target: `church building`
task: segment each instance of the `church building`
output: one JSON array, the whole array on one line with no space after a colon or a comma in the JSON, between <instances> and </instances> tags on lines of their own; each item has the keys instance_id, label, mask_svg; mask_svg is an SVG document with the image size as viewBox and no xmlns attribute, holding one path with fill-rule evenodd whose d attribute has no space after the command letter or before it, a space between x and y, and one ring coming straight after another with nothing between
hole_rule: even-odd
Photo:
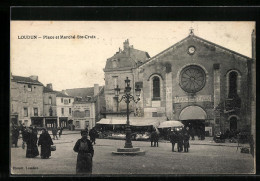
<instances>
[{"instance_id":1,"label":"church building","mask_svg":"<svg viewBox=\"0 0 260 181\"><path fill-rule=\"evenodd\" d=\"M117 103L114 90L118 84L121 89L119 98L124 94L124 80L128 77L131 81L131 95L135 94L134 90L138 84L141 89L140 101L136 104L132 102L130 104L130 117L153 118L155 117L164 120L177 120L196 129L203 129L205 132L209 127L211 133L220 131L224 132L228 129L233 131L240 130L250 130L252 116L251 103L253 99L252 94L252 73L253 59L208 41L195 35L191 29L190 34L184 39L159 53L151 58L148 53L144 51L137 50L130 46L128 39L124 43L124 48L107 60L104 70L105 74L105 88L106 110L107 116L116 116L121 114L125 114L126 108L125 102Z\"/></svg>"}]
</instances>

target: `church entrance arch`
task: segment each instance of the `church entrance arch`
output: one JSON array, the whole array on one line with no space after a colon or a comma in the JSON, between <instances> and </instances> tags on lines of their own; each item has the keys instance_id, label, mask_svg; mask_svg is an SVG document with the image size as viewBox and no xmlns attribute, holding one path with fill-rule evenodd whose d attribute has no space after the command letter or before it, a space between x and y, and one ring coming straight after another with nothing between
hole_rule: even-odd
<instances>
[{"instance_id":1,"label":"church entrance arch","mask_svg":"<svg viewBox=\"0 0 260 181\"><path fill-rule=\"evenodd\" d=\"M179 119L186 127L189 127L189 131L191 136L192 137L196 135L200 139L204 140L205 138L205 121L207 117L207 115L206 113L201 107L197 106L188 106L183 109L180 114Z\"/></svg>"}]
</instances>

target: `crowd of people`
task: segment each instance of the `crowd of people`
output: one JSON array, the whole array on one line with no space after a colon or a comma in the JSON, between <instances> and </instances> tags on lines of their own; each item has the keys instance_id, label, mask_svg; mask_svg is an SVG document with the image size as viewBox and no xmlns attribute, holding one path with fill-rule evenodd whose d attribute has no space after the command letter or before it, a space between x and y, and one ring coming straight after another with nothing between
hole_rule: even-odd
<instances>
[{"instance_id":1,"label":"crowd of people","mask_svg":"<svg viewBox=\"0 0 260 181\"><path fill-rule=\"evenodd\" d=\"M34 158L40 155L42 159L46 159L50 157L51 155L51 145L53 145L53 142L51 137L46 128L41 128L41 133L38 140L38 131L36 127L35 126L31 126L27 127L23 124L19 127L14 125L12 127L12 134L11 138L12 142L12 146L15 145L15 147L18 147L17 143L21 130L22 140L22 148L25 149L26 147L26 158ZM62 132L62 128L60 128L60 131L59 136L61 136ZM41 152L39 153L38 147L40 146L41 148Z\"/></svg>"}]
</instances>

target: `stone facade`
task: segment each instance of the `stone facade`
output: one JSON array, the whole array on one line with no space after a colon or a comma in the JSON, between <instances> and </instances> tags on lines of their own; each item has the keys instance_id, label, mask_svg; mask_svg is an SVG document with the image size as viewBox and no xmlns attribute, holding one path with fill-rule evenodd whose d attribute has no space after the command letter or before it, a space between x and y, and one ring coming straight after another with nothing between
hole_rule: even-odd
<instances>
[{"instance_id":1,"label":"stone facade","mask_svg":"<svg viewBox=\"0 0 260 181\"><path fill-rule=\"evenodd\" d=\"M14 124L24 123L26 126L30 126L32 123L31 117L42 119L43 113L43 84L38 81L38 77L36 76L27 77L15 76L11 75L10 88L10 104L11 122L14 121Z\"/></svg>"},{"instance_id":2,"label":"stone facade","mask_svg":"<svg viewBox=\"0 0 260 181\"><path fill-rule=\"evenodd\" d=\"M189 36L153 57L139 65L138 64L126 70L120 70L115 68L111 70L104 69L106 85L105 94L106 99L107 111L116 112L116 102L114 99L114 89L116 84L123 89L125 77L129 77L131 81L132 94L136 84L140 84L142 89L141 96L141 100L138 104L129 106L131 110L136 111L137 109L141 112L143 117L166 117L170 120L178 120L184 122L195 120L203 120L206 127L210 127L215 131L224 131L227 129L245 129L251 126L251 113L249 109L251 104L250 99L251 90L249 85L251 84L250 77L252 59L203 39L191 33ZM119 111L124 110L126 103L120 103L119 107ZM119 92L123 95L123 90ZM114 80L117 76L117 81Z\"/></svg>"},{"instance_id":3,"label":"stone facade","mask_svg":"<svg viewBox=\"0 0 260 181\"><path fill-rule=\"evenodd\" d=\"M57 113L58 119L58 123L59 127L67 127L68 125L68 120L72 120L72 114L74 99L72 96L68 96L64 94L60 93L56 95Z\"/></svg>"},{"instance_id":4,"label":"stone facade","mask_svg":"<svg viewBox=\"0 0 260 181\"><path fill-rule=\"evenodd\" d=\"M88 129L92 129L95 125L95 103L91 102L76 100L73 104L73 124L75 125L75 129L84 129L87 127Z\"/></svg>"}]
</instances>

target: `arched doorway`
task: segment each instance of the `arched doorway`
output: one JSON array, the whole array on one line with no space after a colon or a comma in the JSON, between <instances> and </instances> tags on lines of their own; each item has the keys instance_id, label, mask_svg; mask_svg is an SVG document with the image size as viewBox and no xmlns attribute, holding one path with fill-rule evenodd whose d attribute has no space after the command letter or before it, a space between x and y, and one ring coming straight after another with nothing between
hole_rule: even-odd
<instances>
[{"instance_id":1,"label":"arched doorway","mask_svg":"<svg viewBox=\"0 0 260 181\"><path fill-rule=\"evenodd\" d=\"M237 129L237 117L234 116L230 118L230 131L236 131Z\"/></svg>"},{"instance_id":2,"label":"arched doorway","mask_svg":"<svg viewBox=\"0 0 260 181\"><path fill-rule=\"evenodd\" d=\"M205 121L207 117L207 115L206 113L201 107L197 106L188 106L182 110L180 114L179 119L186 127L189 127L190 134L198 136L200 140L201 139L204 140L205 138Z\"/></svg>"}]
</instances>

